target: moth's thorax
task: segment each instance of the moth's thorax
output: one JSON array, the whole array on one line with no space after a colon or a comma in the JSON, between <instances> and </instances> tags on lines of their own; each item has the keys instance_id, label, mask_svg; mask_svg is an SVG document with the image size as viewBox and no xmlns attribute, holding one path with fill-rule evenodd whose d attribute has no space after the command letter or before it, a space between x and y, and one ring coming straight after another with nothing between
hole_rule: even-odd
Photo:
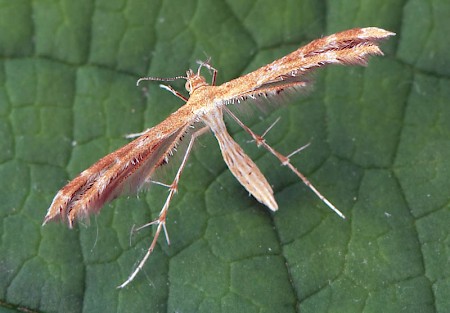
<instances>
[{"instance_id":1,"label":"moth's thorax","mask_svg":"<svg viewBox=\"0 0 450 313\"><path fill-rule=\"evenodd\" d=\"M188 70L187 73L187 80L185 86L186 90L188 91L190 95L192 95L194 91L198 88L202 86L208 86L209 84L207 83L205 78L198 73L194 73L192 70Z\"/></svg>"},{"instance_id":2,"label":"moth's thorax","mask_svg":"<svg viewBox=\"0 0 450 313\"><path fill-rule=\"evenodd\" d=\"M216 101L215 95L217 87L209 85L205 85L203 86L199 86L190 96L186 106L190 107L190 109L194 116L201 116L210 112L213 108L217 106Z\"/></svg>"}]
</instances>

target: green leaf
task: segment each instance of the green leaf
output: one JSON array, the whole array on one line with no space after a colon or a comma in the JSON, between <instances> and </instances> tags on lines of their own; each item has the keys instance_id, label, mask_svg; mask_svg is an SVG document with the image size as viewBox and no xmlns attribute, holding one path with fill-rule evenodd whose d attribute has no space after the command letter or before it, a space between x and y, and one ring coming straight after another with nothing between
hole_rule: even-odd
<instances>
[{"instance_id":1,"label":"green leaf","mask_svg":"<svg viewBox=\"0 0 450 313\"><path fill-rule=\"evenodd\" d=\"M110 0L50 1L0 0L0 312L13 312L297 312L445 312L450 306L449 234L450 214L450 95L448 34L450 9L448 1L314 1L196 1ZM171 246L161 237L155 251L134 281L122 291L115 288L127 278L150 244L154 229L147 228L130 237L132 226L145 224L157 216L168 192L159 185L138 196L122 197L105 206L100 214L70 230L65 225L54 223L41 227L43 218L57 190L96 160L128 142L123 135L139 132L160 122L183 103L151 82L136 88L136 78L147 75L166 77L183 75L188 68L196 68L196 60L211 56L213 66L219 70L218 83L225 82L282 56L315 38L353 27L378 26L398 33L381 46L387 55L370 59L368 68L336 67L317 72L314 90L310 94L264 114L247 103L239 116L257 133L262 133L279 116L281 120L267 136L267 142L286 154L310 142L310 146L291 160L331 202L346 214L346 221L333 214L301 181L271 155L249 142L248 136L230 120L229 130L266 175L275 191L280 210L274 214L250 197L226 168L214 138L208 134L197 145L181 178L180 189L172 203L168 218ZM169 183L177 167L168 168L158 179ZM176 82L173 86L182 92L184 84ZM171 163L181 160L178 154Z\"/></svg>"}]
</instances>

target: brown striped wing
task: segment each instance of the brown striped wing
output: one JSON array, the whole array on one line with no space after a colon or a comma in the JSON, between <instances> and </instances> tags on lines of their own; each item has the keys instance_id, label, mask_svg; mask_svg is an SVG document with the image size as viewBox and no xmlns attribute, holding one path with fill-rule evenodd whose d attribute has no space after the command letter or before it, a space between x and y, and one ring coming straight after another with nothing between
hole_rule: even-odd
<instances>
[{"instance_id":1,"label":"brown striped wing","mask_svg":"<svg viewBox=\"0 0 450 313\"><path fill-rule=\"evenodd\" d=\"M284 89L293 88L302 88L308 85L305 75L317 68L330 64L355 65L366 65L369 55L381 55L383 54L378 45L380 41L396 34L376 27L369 27L367 28L358 28L345 31L315 40L284 57L243 76L230 81L219 86L218 93L225 104L232 103L261 95L269 96L278 93Z\"/></svg>"},{"instance_id":2,"label":"brown striped wing","mask_svg":"<svg viewBox=\"0 0 450 313\"><path fill-rule=\"evenodd\" d=\"M149 179L155 169L165 162L189 126L193 122L191 116L186 114L172 114L171 116L158 125L150 129L138 138L119 149L105 156L81 173L58 192L53 200L44 220L44 224L50 221L60 219L68 223L69 227L73 226L74 220L87 217L90 213L99 211L104 204L124 193L135 192ZM185 106L178 110L182 113L186 108Z\"/></svg>"}]
</instances>

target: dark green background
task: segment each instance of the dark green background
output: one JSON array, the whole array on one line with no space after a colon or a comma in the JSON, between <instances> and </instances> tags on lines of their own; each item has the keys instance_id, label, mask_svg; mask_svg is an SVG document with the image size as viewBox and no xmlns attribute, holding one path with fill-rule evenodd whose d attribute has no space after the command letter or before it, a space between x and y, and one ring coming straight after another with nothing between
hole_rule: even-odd
<instances>
[{"instance_id":1,"label":"dark green background","mask_svg":"<svg viewBox=\"0 0 450 313\"><path fill-rule=\"evenodd\" d=\"M282 1L208 1L80 0L52 1L0 0L0 311L78 312L446 312L450 306L449 228L450 172L450 56L449 52L450 2L446 0ZM280 210L274 215L247 194L226 168L214 138L209 135L198 144L182 177L180 190L171 207L168 223L172 244L168 247L163 238L144 270L124 291L115 289L129 274L150 243L151 229L144 230L129 240L132 224L140 225L157 216L167 191L157 186L137 197L124 197L106 206L99 215L71 230L60 224L40 225L54 194L64 183L104 155L126 143L125 134L140 131L157 123L183 103L154 84L134 85L137 78L144 75L163 76L181 75L198 60L211 56L222 83L276 59L315 38L349 28L375 25L398 33L383 45L386 56L372 58L367 68L333 67L316 74L314 90L310 94L266 114L244 109L240 117L257 132L263 132L277 116L282 118L266 139L285 154L309 142L311 146L291 160L349 219L338 218L274 157L248 143L249 137L233 123L229 123L234 137L254 159L274 187ZM173 171L167 171L167 183Z\"/></svg>"}]
</instances>

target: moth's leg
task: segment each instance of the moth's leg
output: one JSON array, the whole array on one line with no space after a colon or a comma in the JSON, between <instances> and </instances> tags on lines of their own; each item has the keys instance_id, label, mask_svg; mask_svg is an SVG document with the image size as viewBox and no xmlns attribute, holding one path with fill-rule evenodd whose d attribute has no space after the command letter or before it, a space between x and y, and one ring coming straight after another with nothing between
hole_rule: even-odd
<instances>
[{"instance_id":1,"label":"moth's leg","mask_svg":"<svg viewBox=\"0 0 450 313\"><path fill-rule=\"evenodd\" d=\"M307 145L300 148L296 150L292 153L287 156L285 156L277 151L272 147L265 142L264 136L267 132L267 131L261 136L256 134L248 127L233 114L225 105L224 110L248 133L252 136L253 140L256 142L257 146L262 146L280 160L281 164L290 168L304 183L311 190L331 209L337 214L341 217L345 219L345 216L327 199L317 190L307 178L290 163L289 157L300 151L306 147ZM272 125L269 129L273 126Z\"/></svg>"},{"instance_id":2,"label":"moth's leg","mask_svg":"<svg viewBox=\"0 0 450 313\"><path fill-rule=\"evenodd\" d=\"M143 135L150 130L150 129L150 128L143 131L138 133L134 133L126 134L124 137L127 139L133 139L139 137Z\"/></svg>"},{"instance_id":3,"label":"moth's leg","mask_svg":"<svg viewBox=\"0 0 450 313\"><path fill-rule=\"evenodd\" d=\"M202 61L198 60L197 63L198 64L200 65L197 74L200 75L200 73L201 67L205 67L209 70L212 71L212 80L211 85L214 86L216 85L216 79L218 71L213 67L212 67L210 63L211 59L210 56L206 61Z\"/></svg>"},{"instance_id":4,"label":"moth's leg","mask_svg":"<svg viewBox=\"0 0 450 313\"><path fill-rule=\"evenodd\" d=\"M177 91L172 87L168 85L160 84L159 87L166 90L170 92L174 95L186 102L188 101L188 98L187 98L179 92Z\"/></svg>"},{"instance_id":5,"label":"moth's leg","mask_svg":"<svg viewBox=\"0 0 450 313\"><path fill-rule=\"evenodd\" d=\"M188 101L188 98L187 98L179 92L177 91L172 87L168 85L160 84L160 88L164 89L170 92L174 95L186 102ZM137 133L133 133L125 135L125 138L129 139L133 139L134 138L139 137L145 134L149 129L145 130L145 131Z\"/></svg>"},{"instance_id":6,"label":"moth's leg","mask_svg":"<svg viewBox=\"0 0 450 313\"><path fill-rule=\"evenodd\" d=\"M180 178L182 172L186 164L196 138L200 136L209 130L209 127L204 127L193 133L191 137L187 148L179 168L172 183L169 186L169 193L157 219L138 228L138 230L151 225L158 225L152 242L145 255L136 268L124 283L116 288L122 288L129 284L142 269L155 247L158 237L163 229L168 243L170 244L168 233L166 227L166 218L170 203L174 195L178 189L178 185Z\"/></svg>"},{"instance_id":7,"label":"moth's leg","mask_svg":"<svg viewBox=\"0 0 450 313\"><path fill-rule=\"evenodd\" d=\"M212 80L211 85L213 86L217 85L216 84L217 70L214 68L210 66L210 67L213 71Z\"/></svg>"},{"instance_id":8,"label":"moth's leg","mask_svg":"<svg viewBox=\"0 0 450 313\"><path fill-rule=\"evenodd\" d=\"M213 71L211 85L214 86L216 85L216 81L217 73L218 71L208 63L208 64L205 65L207 68Z\"/></svg>"}]
</instances>

